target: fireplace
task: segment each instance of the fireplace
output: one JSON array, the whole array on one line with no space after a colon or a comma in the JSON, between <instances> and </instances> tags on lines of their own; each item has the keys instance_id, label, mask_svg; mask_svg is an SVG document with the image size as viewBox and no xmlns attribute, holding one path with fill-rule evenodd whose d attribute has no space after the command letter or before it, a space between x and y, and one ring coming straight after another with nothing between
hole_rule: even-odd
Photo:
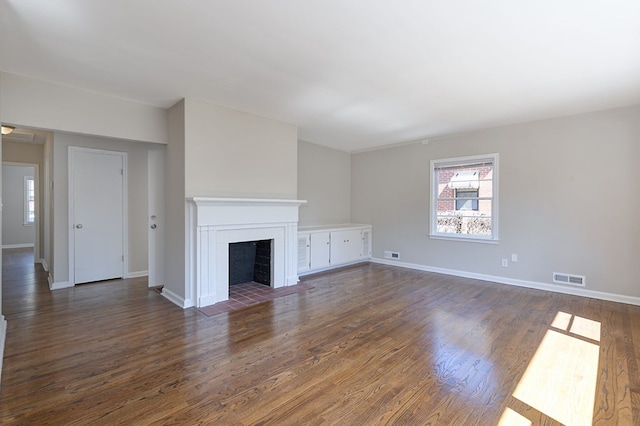
<instances>
[{"instance_id":1,"label":"fireplace","mask_svg":"<svg viewBox=\"0 0 640 426\"><path fill-rule=\"evenodd\" d=\"M271 252L272 240L260 240L256 241L239 242L229 244L229 286L251 282L255 282L269 286L271 285Z\"/></svg>"},{"instance_id":2,"label":"fireplace","mask_svg":"<svg viewBox=\"0 0 640 426\"><path fill-rule=\"evenodd\" d=\"M197 197L188 199L189 228L188 239L189 254L188 291L184 305L202 307L229 299L230 267L230 246L237 243L264 241L270 241L270 255L269 266L270 286L276 288L296 284L298 280L297 269L297 239L298 207L307 201L295 200L212 198Z\"/></svg>"}]
</instances>

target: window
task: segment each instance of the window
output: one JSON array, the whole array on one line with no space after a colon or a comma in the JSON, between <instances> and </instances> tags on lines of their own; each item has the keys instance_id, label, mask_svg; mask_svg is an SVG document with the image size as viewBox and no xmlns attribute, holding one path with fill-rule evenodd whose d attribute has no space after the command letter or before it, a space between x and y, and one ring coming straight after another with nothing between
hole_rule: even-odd
<instances>
[{"instance_id":1,"label":"window","mask_svg":"<svg viewBox=\"0 0 640 426\"><path fill-rule=\"evenodd\" d=\"M469 210L478 211L478 196L479 192L477 189L471 190L455 189L455 211L465 210Z\"/></svg>"},{"instance_id":2,"label":"window","mask_svg":"<svg viewBox=\"0 0 640 426\"><path fill-rule=\"evenodd\" d=\"M445 159L431 161L431 176L432 180L431 199L431 223L430 236L436 238L450 238L492 242L498 240L497 225L497 172L498 154L489 154L488 155Z\"/></svg>"},{"instance_id":3,"label":"window","mask_svg":"<svg viewBox=\"0 0 640 426\"><path fill-rule=\"evenodd\" d=\"M35 185L34 178L29 176L25 176L24 181L24 225L33 225L35 222Z\"/></svg>"}]
</instances>

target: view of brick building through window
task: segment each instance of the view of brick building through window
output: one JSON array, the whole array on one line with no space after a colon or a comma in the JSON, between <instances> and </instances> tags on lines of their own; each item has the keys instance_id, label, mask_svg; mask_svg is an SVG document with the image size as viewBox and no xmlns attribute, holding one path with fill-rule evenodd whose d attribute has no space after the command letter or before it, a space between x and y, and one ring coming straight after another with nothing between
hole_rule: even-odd
<instances>
[{"instance_id":1,"label":"view of brick building through window","mask_svg":"<svg viewBox=\"0 0 640 426\"><path fill-rule=\"evenodd\" d=\"M493 164L482 162L442 167L436 167L434 171L438 182L437 193L437 233L443 233L491 236L492 232L493 174Z\"/></svg>"}]
</instances>

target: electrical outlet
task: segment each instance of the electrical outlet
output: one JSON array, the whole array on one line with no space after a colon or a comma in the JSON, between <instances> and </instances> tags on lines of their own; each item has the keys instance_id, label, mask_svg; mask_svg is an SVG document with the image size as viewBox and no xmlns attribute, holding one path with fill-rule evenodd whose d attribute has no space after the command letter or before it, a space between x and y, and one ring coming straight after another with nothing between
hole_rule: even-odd
<instances>
[{"instance_id":1,"label":"electrical outlet","mask_svg":"<svg viewBox=\"0 0 640 426\"><path fill-rule=\"evenodd\" d=\"M516 253L512 254L511 255L511 262L517 263L518 261L518 254L514 254Z\"/></svg>"},{"instance_id":2,"label":"electrical outlet","mask_svg":"<svg viewBox=\"0 0 640 426\"><path fill-rule=\"evenodd\" d=\"M503 260L502 258L502 267L506 267L505 268L509 266L508 259L504 258Z\"/></svg>"}]
</instances>

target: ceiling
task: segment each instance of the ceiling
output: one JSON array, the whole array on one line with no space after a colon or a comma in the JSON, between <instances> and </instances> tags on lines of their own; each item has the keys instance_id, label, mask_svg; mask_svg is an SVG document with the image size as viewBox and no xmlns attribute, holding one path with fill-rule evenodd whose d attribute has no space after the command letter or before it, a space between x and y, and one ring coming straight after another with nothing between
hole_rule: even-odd
<instances>
[{"instance_id":1,"label":"ceiling","mask_svg":"<svg viewBox=\"0 0 640 426\"><path fill-rule=\"evenodd\" d=\"M468 0L169 0L2 0L0 7L0 70L168 108L184 96L298 125L300 139L348 151L355 151L481 128L630 105L640 104L640 0L545 0L531 1L497 0L482 1Z\"/></svg>"},{"instance_id":2,"label":"ceiling","mask_svg":"<svg viewBox=\"0 0 640 426\"><path fill-rule=\"evenodd\" d=\"M40 145L44 144L47 138L48 132L43 130L39 130L30 128L21 128L17 127L19 128L15 128L13 132L7 135L2 135L2 142L8 141L13 142L40 144Z\"/></svg>"}]
</instances>

